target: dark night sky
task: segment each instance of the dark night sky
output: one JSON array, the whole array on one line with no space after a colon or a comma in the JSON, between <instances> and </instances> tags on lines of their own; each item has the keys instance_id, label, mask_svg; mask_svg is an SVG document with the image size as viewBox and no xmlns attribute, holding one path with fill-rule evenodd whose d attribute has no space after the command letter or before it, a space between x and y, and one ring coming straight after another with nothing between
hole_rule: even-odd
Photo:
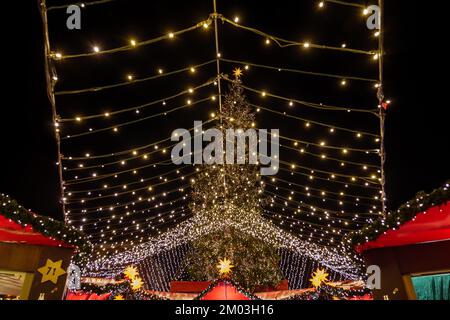
<instances>
[{"instance_id":1,"label":"dark night sky","mask_svg":"<svg viewBox=\"0 0 450 320\"><path fill-rule=\"evenodd\" d=\"M386 133L388 160L386 167L387 175L387 190L390 208L395 208L412 197L420 190L431 191L450 178L448 160L449 141L446 98L447 86L444 73L444 64L448 59L441 50L443 46L444 20L426 13L437 9L431 3L429 8L419 8L410 1L386 0L386 37L385 92L394 102L388 116ZM52 134L51 111L45 95L42 30L36 1L14 1L12 11L15 21L3 20L2 32L6 33L3 59L3 96L0 139L2 164L0 171L0 191L9 194L22 204L38 213L61 219L62 215L57 202L58 188L55 141ZM314 20L309 14L293 13L290 8L279 7L273 8L274 4L257 5L257 1L245 1L245 6L238 1L227 1L227 5L218 6L228 13L245 11L245 21L254 26L264 25L264 29L270 29L271 24L279 24L277 31L287 29L298 19L313 24ZM171 8L168 0L164 8L154 7L147 12L139 13L141 19L148 15L153 26L164 22L166 12ZM202 14L198 18L208 13L209 1L189 1L178 14L186 10L195 13L198 7ZM183 22L171 21L174 26L187 26L190 20L186 17ZM310 34L321 31L321 25L309 29ZM193 56L191 50L186 49L186 55ZM133 10L125 10L124 14L130 14ZM116 2L129 3L134 2L119 0ZM297 0L301 2L313 2L309 0ZM282 17L284 11L289 17ZM277 1L278 5L287 1ZM150 34L158 34L158 29ZM348 32L346 40L352 35ZM145 34L140 25L141 34Z\"/></svg>"}]
</instances>

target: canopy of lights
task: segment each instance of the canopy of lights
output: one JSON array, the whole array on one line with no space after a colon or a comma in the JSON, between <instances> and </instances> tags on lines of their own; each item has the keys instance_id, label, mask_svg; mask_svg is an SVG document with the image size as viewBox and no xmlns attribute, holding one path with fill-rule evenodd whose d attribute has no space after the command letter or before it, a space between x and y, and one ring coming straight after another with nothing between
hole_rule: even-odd
<instances>
[{"instance_id":1,"label":"canopy of lights","mask_svg":"<svg viewBox=\"0 0 450 320\"><path fill-rule=\"evenodd\" d=\"M240 207L217 208L217 219L209 222L191 210L191 192L202 166L172 164L171 151L175 144L171 139L171 132L179 127L195 132L194 121L203 121L203 130L217 126L220 120L219 114L229 86L238 76L247 102L255 116L252 128L280 128L280 148L279 171L277 175L262 177L261 197L265 197L261 217L242 212L243 220L232 222L234 227L301 257L311 259L347 278L359 278L358 257L347 253L340 240L351 231L359 230L385 213L383 131L386 107L390 102L383 96L383 30L366 29L367 16L371 13L366 5L357 2L301 0L310 5L311 15L332 14L336 9L356 17L352 23L366 35L366 41L352 43L351 35L338 44L303 38L290 39L246 23L240 15L228 16L219 10L224 4L211 1L209 14L200 19L158 34L150 19L146 35L115 39L112 33L102 40L93 36L78 47L61 39L53 40L52 18L68 7L42 3L47 58L48 94L52 103L64 215L66 223L84 232L97 249L86 267L86 274L97 276L112 276L123 271L124 266L142 261L149 257L170 252L169 259L178 260L185 252L187 243L204 235L218 230L228 223L224 211L239 211ZM84 12L110 6L129 6L132 1L103 0L79 4ZM297 56L300 62L272 58L268 52ZM254 50L236 50L244 36ZM307 92L300 87L304 81L319 88L313 92ZM188 55L177 55L177 46L192 47ZM135 60L146 61L148 68L137 70ZM329 64L330 60L338 66L327 71ZM299 82L298 90L293 90L292 81Z\"/></svg>"}]
</instances>

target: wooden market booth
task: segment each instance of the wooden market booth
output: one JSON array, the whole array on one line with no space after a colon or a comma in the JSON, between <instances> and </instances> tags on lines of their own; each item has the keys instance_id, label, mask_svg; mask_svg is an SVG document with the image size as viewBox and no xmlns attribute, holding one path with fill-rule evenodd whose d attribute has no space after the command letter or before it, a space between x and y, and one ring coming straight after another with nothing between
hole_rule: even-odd
<instances>
[{"instance_id":1,"label":"wooden market booth","mask_svg":"<svg viewBox=\"0 0 450 320\"><path fill-rule=\"evenodd\" d=\"M436 190L429 195L419 195L413 200L401 207L398 211L391 214L385 219L378 221L364 230L357 238L366 237L370 234L372 239L366 242L361 242L355 245L356 251L363 255L366 265L376 265L380 267L381 273L381 288L373 291L375 300L450 300L450 208L449 185L447 184L442 188Z\"/></svg>"},{"instance_id":2,"label":"wooden market booth","mask_svg":"<svg viewBox=\"0 0 450 320\"><path fill-rule=\"evenodd\" d=\"M82 235L75 230L67 227L61 222L45 217L36 215L18 205L15 201L4 195L0 195L0 282L0 299L16 300L58 300L62 299L66 285L67 271L73 256L81 247L85 248L87 244L84 240Z\"/></svg>"}]
</instances>

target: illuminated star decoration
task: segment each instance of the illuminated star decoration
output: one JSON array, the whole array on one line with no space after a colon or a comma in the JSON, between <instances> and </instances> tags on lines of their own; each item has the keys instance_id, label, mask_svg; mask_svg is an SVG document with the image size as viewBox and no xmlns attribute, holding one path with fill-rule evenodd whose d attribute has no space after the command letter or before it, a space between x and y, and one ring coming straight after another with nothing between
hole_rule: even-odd
<instances>
[{"instance_id":1,"label":"illuminated star decoration","mask_svg":"<svg viewBox=\"0 0 450 320\"><path fill-rule=\"evenodd\" d=\"M329 274L323 269L318 268L313 274L311 279L310 280L310 281L315 288L317 288L319 287L324 283L328 282L328 278Z\"/></svg>"},{"instance_id":2,"label":"illuminated star decoration","mask_svg":"<svg viewBox=\"0 0 450 320\"><path fill-rule=\"evenodd\" d=\"M133 290L137 290L141 289L141 288L143 284L143 282L141 278L139 277L134 278L131 282L131 286Z\"/></svg>"},{"instance_id":3,"label":"illuminated star decoration","mask_svg":"<svg viewBox=\"0 0 450 320\"><path fill-rule=\"evenodd\" d=\"M60 260L55 262L51 261L53 260L47 259L46 264L37 270L38 272L42 274L42 278L41 283L43 283L47 281L50 281L56 285L59 277L64 274L66 273L64 269L61 268L62 262L62 260Z\"/></svg>"},{"instance_id":4,"label":"illuminated star decoration","mask_svg":"<svg viewBox=\"0 0 450 320\"><path fill-rule=\"evenodd\" d=\"M131 288L135 291L141 289L144 283L140 277L139 274L138 269L134 266L129 266L125 269L124 273L125 277L130 281Z\"/></svg>"},{"instance_id":5,"label":"illuminated star decoration","mask_svg":"<svg viewBox=\"0 0 450 320\"><path fill-rule=\"evenodd\" d=\"M233 74L236 79L240 79L240 78L243 74L243 72L241 68L236 68L233 70Z\"/></svg>"},{"instance_id":6,"label":"illuminated star decoration","mask_svg":"<svg viewBox=\"0 0 450 320\"><path fill-rule=\"evenodd\" d=\"M219 269L219 273L221 276L225 276L229 274L232 270L230 270L234 267L231 263L231 261L226 258L219 260L219 264L217 266L218 271Z\"/></svg>"},{"instance_id":7,"label":"illuminated star decoration","mask_svg":"<svg viewBox=\"0 0 450 320\"><path fill-rule=\"evenodd\" d=\"M125 269L124 274L128 279L132 280L137 277L139 276L139 274L137 268L133 266L129 266Z\"/></svg>"},{"instance_id":8,"label":"illuminated star decoration","mask_svg":"<svg viewBox=\"0 0 450 320\"><path fill-rule=\"evenodd\" d=\"M124 295L119 294L115 296L114 299L115 300L125 300L123 296Z\"/></svg>"}]
</instances>

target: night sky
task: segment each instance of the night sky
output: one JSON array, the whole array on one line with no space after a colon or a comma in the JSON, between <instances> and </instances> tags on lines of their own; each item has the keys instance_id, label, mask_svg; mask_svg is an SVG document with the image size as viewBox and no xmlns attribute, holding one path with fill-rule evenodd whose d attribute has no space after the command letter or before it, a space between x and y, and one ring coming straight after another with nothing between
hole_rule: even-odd
<instances>
[{"instance_id":1,"label":"night sky","mask_svg":"<svg viewBox=\"0 0 450 320\"><path fill-rule=\"evenodd\" d=\"M448 90L444 72L445 54L441 36L444 20L436 16L424 18L432 9L412 7L409 1L387 0L386 5L386 21L385 94L394 102L388 113L386 133L387 162L386 166L388 205L392 210L411 198L420 190L430 191L438 187L450 177L447 154L449 146L446 94ZM56 161L56 150L51 119L51 109L46 97L45 87L42 26L36 0L12 4L11 15L16 17L14 22L2 21L4 37L3 56L3 94L1 130L1 159L0 191L8 194L36 213L62 219L62 213L58 201L59 188ZM211 1L148 1L146 9L140 4L139 9L132 6L141 2L118 0L113 3L91 7L83 11L82 31L68 31L65 27L66 13L62 10L49 14L51 43L67 52L86 52L95 40L105 47L119 46L132 36L143 39L155 37L170 30L181 29L207 17L212 9ZM292 40L299 34L320 43L348 43L357 48L375 48L376 42L367 41L367 34L355 30L355 26L362 26L361 17L355 10L329 4L324 12L317 12L316 1L308 0L267 2L255 1L219 1L219 11L230 17L239 15L243 23ZM131 61L120 53L116 61L112 58L97 64L91 60L86 65L70 62L61 67L61 89L71 89L118 82L127 73L143 76L151 74L160 64L170 70L205 61L214 57L213 34L211 29L208 35L198 33L188 40L172 45L169 56L165 47L149 52L143 49L131 54ZM373 74L373 69L355 63L352 67L344 60L326 58L325 54L312 51L303 54L298 48L281 57L276 47L265 48L261 39L241 31L233 32L228 28L223 30L223 54L237 59L302 69L328 71L347 74ZM338 104L347 103L368 105L376 103L374 90L369 100L365 91L352 84L346 90L352 94L341 99L338 86L325 96L323 89L328 84L314 81L275 78L265 79L262 74L250 73L243 81L258 89L268 84L268 90L316 101L328 101ZM105 95L108 104L126 106L145 101L138 96L149 91L147 86L125 96ZM82 101L62 100L70 117L77 112L77 105L96 104L96 99L86 98ZM171 119L170 128L188 127L193 118L186 122L182 114ZM168 81L149 90L155 92L177 92ZM209 77L200 73L195 81L180 78L179 83L184 87L192 83L199 84ZM149 136L141 126L141 141L131 141L132 146L142 144ZM361 121L357 127L375 132L377 127ZM161 121L151 126L152 133L160 130L168 124ZM72 149L77 154L85 151L81 142ZM223 72L229 74L235 65L225 64ZM260 120L267 126L271 125L271 117ZM294 133L296 129L288 124L285 130ZM108 148L98 139L99 148ZM341 13L352 10L353 14L347 16ZM115 139L111 144L128 142ZM50 0L49 4L65 3Z\"/></svg>"}]
</instances>

